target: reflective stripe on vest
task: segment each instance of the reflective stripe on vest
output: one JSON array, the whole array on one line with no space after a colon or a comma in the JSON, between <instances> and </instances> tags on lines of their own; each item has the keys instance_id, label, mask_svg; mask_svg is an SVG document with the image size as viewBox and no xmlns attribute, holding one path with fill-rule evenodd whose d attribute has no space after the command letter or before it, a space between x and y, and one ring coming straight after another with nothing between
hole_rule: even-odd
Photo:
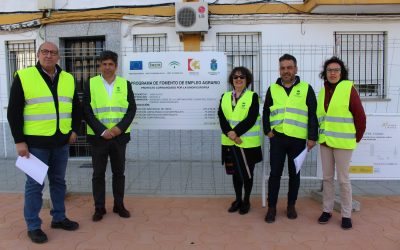
<instances>
[{"instance_id":1,"label":"reflective stripe on vest","mask_svg":"<svg viewBox=\"0 0 400 250\"><path fill-rule=\"evenodd\" d=\"M93 109L93 112L96 113L109 112L107 111L115 112L119 112L126 113L127 109L128 108L116 107L105 107L103 108L97 108Z\"/></svg>"},{"instance_id":2,"label":"reflective stripe on vest","mask_svg":"<svg viewBox=\"0 0 400 250\"><path fill-rule=\"evenodd\" d=\"M272 84L270 88L273 104L270 108L270 124L271 128L278 132L283 133L289 136L302 139L307 139L308 131L308 107L306 104L307 95L309 86L306 82L301 82L295 85L288 96L284 88L278 84Z\"/></svg>"},{"instance_id":3,"label":"reflective stripe on vest","mask_svg":"<svg viewBox=\"0 0 400 250\"><path fill-rule=\"evenodd\" d=\"M232 128L233 128L247 117L250 108L252 103L253 95L252 91L247 90L238 101L236 105L234 110L232 110L232 92L227 92L223 95L221 103L221 108L227 120ZM228 146L235 145L242 148L251 148L261 146L260 133L260 115L258 115L257 119L254 125L247 132L240 136L242 143L240 144L235 144L235 142L229 139L225 134L221 134L221 144Z\"/></svg>"},{"instance_id":4,"label":"reflective stripe on vest","mask_svg":"<svg viewBox=\"0 0 400 250\"><path fill-rule=\"evenodd\" d=\"M17 73L20 78L22 87L24 92L25 100L26 104L24 108L24 134L28 135L43 136L51 136L55 134L57 127L57 113L54 101L53 96L47 84L40 74L36 67L31 67L18 71ZM71 129L72 117L71 119L72 107L72 102L75 89L73 76L65 71L60 71L57 87L58 102L59 122L59 128L62 134L68 134Z\"/></svg>"},{"instance_id":5,"label":"reflective stripe on vest","mask_svg":"<svg viewBox=\"0 0 400 250\"><path fill-rule=\"evenodd\" d=\"M117 76L115 80L113 90L111 98L107 92L104 85L103 80L100 76L96 76L90 79L91 106L94 114L97 119L105 126L110 129L120 122L123 118L127 110L129 104L127 100L127 81L121 77ZM95 134L91 127L87 124L87 134L91 135ZM128 128L124 133L130 133L130 126Z\"/></svg>"},{"instance_id":6,"label":"reflective stripe on vest","mask_svg":"<svg viewBox=\"0 0 400 250\"><path fill-rule=\"evenodd\" d=\"M325 112L324 104L325 102L325 88L322 88L318 96L317 115L319 123L319 136L318 143L326 143L329 147L343 149L356 149L356 136L353 116L349 110L349 103L353 82L345 80L338 83L332 96L327 112Z\"/></svg>"}]
</instances>

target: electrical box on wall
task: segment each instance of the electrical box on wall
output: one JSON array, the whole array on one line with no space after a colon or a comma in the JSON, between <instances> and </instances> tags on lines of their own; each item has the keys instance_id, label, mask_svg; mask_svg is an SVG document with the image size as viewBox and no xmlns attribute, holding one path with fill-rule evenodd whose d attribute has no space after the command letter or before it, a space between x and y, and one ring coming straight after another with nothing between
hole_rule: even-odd
<instances>
[{"instance_id":1,"label":"electrical box on wall","mask_svg":"<svg viewBox=\"0 0 400 250\"><path fill-rule=\"evenodd\" d=\"M44 10L53 9L55 8L55 4L54 0L37 0L37 6L39 10Z\"/></svg>"},{"instance_id":2,"label":"electrical box on wall","mask_svg":"<svg viewBox=\"0 0 400 250\"><path fill-rule=\"evenodd\" d=\"M208 24L208 4L205 2L176 2L175 5L175 25L177 33L203 33L208 32L209 25Z\"/></svg>"}]
</instances>

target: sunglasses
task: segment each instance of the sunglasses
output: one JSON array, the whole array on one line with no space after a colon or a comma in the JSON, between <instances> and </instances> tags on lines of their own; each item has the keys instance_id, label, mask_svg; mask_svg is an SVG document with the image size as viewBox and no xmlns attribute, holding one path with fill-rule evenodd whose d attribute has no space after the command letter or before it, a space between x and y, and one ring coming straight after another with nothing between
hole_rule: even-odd
<instances>
[{"instance_id":1,"label":"sunglasses","mask_svg":"<svg viewBox=\"0 0 400 250\"><path fill-rule=\"evenodd\" d=\"M233 79L237 80L238 79L246 79L246 76L242 75L237 76L236 74L234 77L233 75Z\"/></svg>"}]
</instances>

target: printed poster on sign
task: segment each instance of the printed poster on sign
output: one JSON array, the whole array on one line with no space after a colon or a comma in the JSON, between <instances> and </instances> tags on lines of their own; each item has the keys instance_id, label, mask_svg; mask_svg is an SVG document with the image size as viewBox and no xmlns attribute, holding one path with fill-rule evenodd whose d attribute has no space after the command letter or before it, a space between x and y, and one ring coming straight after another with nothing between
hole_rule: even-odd
<instances>
[{"instance_id":1,"label":"printed poster on sign","mask_svg":"<svg viewBox=\"0 0 400 250\"><path fill-rule=\"evenodd\" d=\"M123 70L125 78L131 82L137 105L137 113L133 123L133 129L168 129L191 130L216 130L220 129L217 115L220 97L227 89L227 62L226 55L222 52L180 52L132 53L127 52L123 59Z\"/></svg>"},{"instance_id":2,"label":"printed poster on sign","mask_svg":"<svg viewBox=\"0 0 400 250\"><path fill-rule=\"evenodd\" d=\"M367 127L362 140L358 144L353 153L349 171L352 179L400 179L400 116L397 114L367 114Z\"/></svg>"}]
</instances>

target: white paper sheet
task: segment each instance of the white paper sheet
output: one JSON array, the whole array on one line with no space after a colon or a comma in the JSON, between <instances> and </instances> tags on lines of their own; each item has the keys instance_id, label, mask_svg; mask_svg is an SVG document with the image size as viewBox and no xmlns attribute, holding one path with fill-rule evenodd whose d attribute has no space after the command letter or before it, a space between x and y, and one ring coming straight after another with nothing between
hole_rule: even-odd
<instances>
[{"instance_id":1,"label":"white paper sheet","mask_svg":"<svg viewBox=\"0 0 400 250\"><path fill-rule=\"evenodd\" d=\"M304 161L306 158L308 150L307 147L294 159L294 161L296 169L296 174L300 171Z\"/></svg>"},{"instance_id":2,"label":"white paper sheet","mask_svg":"<svg viewBox=\"0 0 400 250\"><path fill-rule=\"evenodd\" d=\"M43 185L45 176L46 176L48 170L48 166L37 158L37 157L30 153L30 157L28 158L19 156L16 162L16 166L40 184Z\"/></svg>"}]
</instances>

